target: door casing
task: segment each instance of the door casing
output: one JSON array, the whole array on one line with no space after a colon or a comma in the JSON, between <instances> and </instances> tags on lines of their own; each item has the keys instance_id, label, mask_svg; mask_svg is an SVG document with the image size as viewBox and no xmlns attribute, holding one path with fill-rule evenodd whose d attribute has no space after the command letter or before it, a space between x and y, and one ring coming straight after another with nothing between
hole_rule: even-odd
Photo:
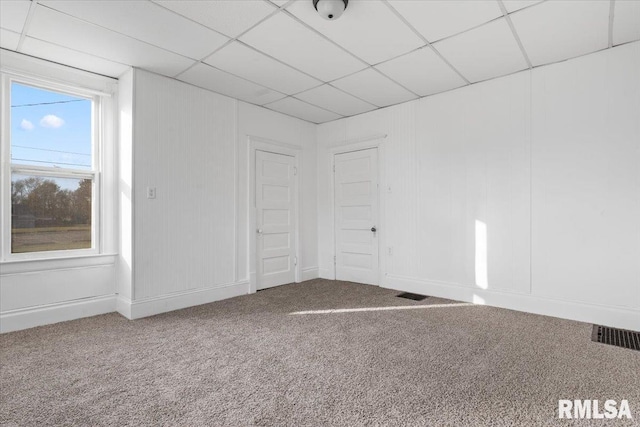
<instances>
[{"instance_id":1,"label":"door casing","mask_svg":"<svg viewBox=\"0 0 640 427\"><path fill-rule=\"evenodd\" d=\"M329 187L330 219L332 232L328 242L333 253L333 259L330 263L331 276L336 281L336 246L335 235L336 231L335 206L335 182L334 167L336 155L346 153L374 148L378 148L378 222L377 226L378 240L378 285L382 286L384 283L383 279L386 274L386 257L381 255L385 252L386 244L386 233L385 196L387 189L384 162L384 153L386 134L372 136L344 141L335 143L329 148L328 175L330 178Z\"/></svg>"},{"instance_id":2,"label":"door casing","mask_svg":"<svg viewBox=\"0 0 640 427\"><path fill-rule=\"evenodd\" d=\"M269 139L253 136L248 136L248 181L249 185L248 200L249 211L248 216L249 263L249 293L256 293L260 278L258 277L257 240L256 232L257 228L256 207L256 176L255 172L256 164L256 151L259 150L294 157L294 166L297 170L294 182L294 202L295 210L294 214L295 244L295 256L297 260L295 267L295 283L301 282L302 266L300 242L300 207L302 180L301 176L302 152L301 147Z\"/></svg>"}]
</instances>

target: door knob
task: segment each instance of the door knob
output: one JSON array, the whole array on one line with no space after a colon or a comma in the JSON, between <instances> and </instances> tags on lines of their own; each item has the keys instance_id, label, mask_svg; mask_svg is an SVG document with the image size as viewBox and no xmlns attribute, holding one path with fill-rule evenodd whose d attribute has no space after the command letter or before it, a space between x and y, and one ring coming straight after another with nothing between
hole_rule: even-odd
<instances>
[{"instance_id":1,"label":"door knob","mask_svg":"<svg viewBox=\"0 0 640 427\"><path fill-rule=\"evenodd\" d=\"M371 229L371 231L375 233L377 230L375 226L374 225Z\"/></svg>"},{"instance_id":2,"label":"door knob","mask_svg":"<svg viewBox=\"0 0 640 427\"><path fill-rule=\"evenodd\" d=\"M260 228L259 228L255 231L259 234L262 234L263 232L264 231Z\"/></svg>"}]
</instances>

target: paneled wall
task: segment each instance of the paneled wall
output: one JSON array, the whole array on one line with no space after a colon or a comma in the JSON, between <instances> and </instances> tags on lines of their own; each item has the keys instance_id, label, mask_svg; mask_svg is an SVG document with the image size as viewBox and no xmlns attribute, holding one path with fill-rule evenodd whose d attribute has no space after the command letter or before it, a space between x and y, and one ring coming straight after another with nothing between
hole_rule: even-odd
<instances>
[{"instance_id":1,"label":"paneled wall","mask_svg":"<svg viewBox=\"0 0 640 427\"><path fill-rule=\"evenodd\" d=\"M532 252L533 278L537 295L621 307L640 308L640 41L632 44L556 66L541 68L534 73L532 130L534 143L532 153ZM640 330L640 313L634 329Z\"/></svg>"},{"instance_id":2,"label":"paneled wall","mask_svg":"<svg viewBox=\"0 0 640 427\"><path fill-rule=\"evenodd\" d=\"M131 318L247 293L250 268L247 230L250 205L248 201L248 137L252 136L302 147L302 174L303 196L301 202L301 258L303 269L317 278L315 125L311 124L155 74L135 69L133 91L133 241L132 278L130 308L120 309ZM149 188L155 189L155 198L148 198Z\"/></svg>"},{"instance_id":3,"label":"paneled wall","mask_svg":"<svg viewBox=\"0 0 640 427\"><path fill-rule=\"evenodd\" d=\"M530 246L530 225L529 136L528 123L530 100L529 91L530 73L522 73L454 92L449 95L428 99L416 105L417 116L428 120L417 120L415 144L417 217L415 254L420 258L416 260L416 276L448 284L465 284L485 290L506 290L514 292L530 292L529 252Z\"/></svg>"},{"instance_id":4,"label":"paneled wall","mask_svg":"<svg viewBox=\"0 0 640 427\"><path fill-rule=\"evenodd\" d=\"M415 292L636 329L640 328L640 78L640 42L609 50L318 126L319 267L322 277L333 278L333 237L329 197L330 173L330 147L384 134L382 166L386 181L380 184L384 223L380 225L384 244L381 250L384 286Z\"/></svg>"},{"instance_id":5,"label":"paneled wall","mask_svg":"<svg viewBox=\"0 0 640 427\"><path fill-rule=\"evenodd\" d=\"M117 284L118 302L123 303L132 299L133 260L133 143L133 91L134 70L130 69L119 78L118 115L119 129L118 162L119 179L118 194L118 241L119 245L117 271Z\"/></svg>"},{"instance_id":6,"label":"paneled wall","mask_svg":"<svg viewBox=\"0 0 640 427\"><path fill-rule=\"evenodd\" d=\"M142 299L188 289L234 283L235 246L236 154L236 101L154 74L137 70L135 74L134 111L134 224L134 247L133 300ZM147 197L147 188L155 188L156 196L152 199Z\"/></svg>"}]
</instances>

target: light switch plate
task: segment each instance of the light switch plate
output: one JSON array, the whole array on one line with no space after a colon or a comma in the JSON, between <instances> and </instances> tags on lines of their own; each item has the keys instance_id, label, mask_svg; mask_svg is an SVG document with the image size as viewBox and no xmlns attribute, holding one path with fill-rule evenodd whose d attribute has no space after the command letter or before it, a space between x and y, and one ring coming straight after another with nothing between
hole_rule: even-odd
<instances>
[{"instance_id":1,"label":"light switch plate","mask_svg":"<svg viewBox=\"0 0 640 427\"><path fill-rule=\"evenodd\" d=\"M150 199L155 199L156 197L156 188L154 187L147 187L147 198Z\"/></svg>"}]
</instances>

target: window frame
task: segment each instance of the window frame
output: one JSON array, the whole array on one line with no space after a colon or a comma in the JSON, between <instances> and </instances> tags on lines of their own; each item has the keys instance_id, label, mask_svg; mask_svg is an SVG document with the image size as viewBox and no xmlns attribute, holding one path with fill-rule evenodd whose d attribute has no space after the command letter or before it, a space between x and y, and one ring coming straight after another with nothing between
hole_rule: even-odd
<instances>
[{"instance_id":1,"label":"window frame","mask_svg":"<svg viewBox=\"0 0 640 427\"><path fill-rule=\"evenodd\" d=\"M2 70L0 75L2 87L2 131L1 152L2 176L0 177L2 208L0 215L0 227L2 234L0 245L0 260L4 262L27 260L58 259L102 255L102 192L101 177L103 169L102 151L104 136L104 119L103 96L95 91L13 71ZM80 169L25 165L11 162L11 88L14 83L92 100L91 125L91 169L86 170ZM11 224L12 218L11 187L12 175L15 173L32 176L79 179L92 179L92 189L91 248L81 249L58 250L11 253Z\"/></svg>"}]
</instances>

